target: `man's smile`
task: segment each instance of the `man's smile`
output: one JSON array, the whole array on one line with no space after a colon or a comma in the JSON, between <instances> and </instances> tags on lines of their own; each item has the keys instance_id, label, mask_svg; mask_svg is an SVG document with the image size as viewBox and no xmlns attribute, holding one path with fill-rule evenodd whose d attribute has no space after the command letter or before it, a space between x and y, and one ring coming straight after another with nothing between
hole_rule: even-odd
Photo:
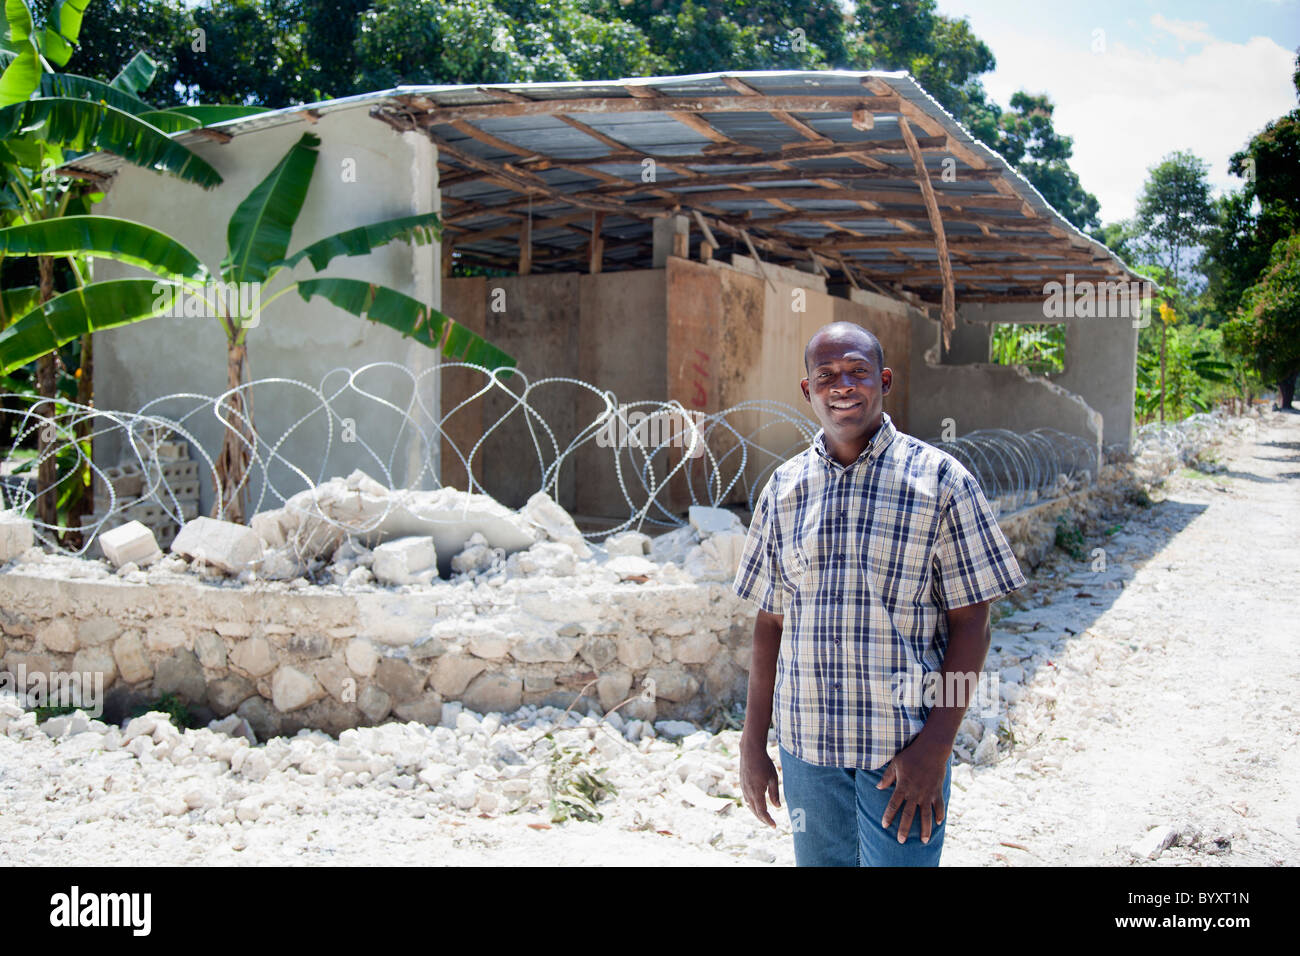
<instances>
[{"instance_id":1,"label":"man's smile","mask_svg":"<svg viewBox=\"0 0 1300 956\"><path fill-rule=\"evenodd\" d=\"M849 410L862 407L863 403L861 400L847 400L842 400L832 401L827 403L828 407L835 410Z\"/></svg>"}]
</instances>

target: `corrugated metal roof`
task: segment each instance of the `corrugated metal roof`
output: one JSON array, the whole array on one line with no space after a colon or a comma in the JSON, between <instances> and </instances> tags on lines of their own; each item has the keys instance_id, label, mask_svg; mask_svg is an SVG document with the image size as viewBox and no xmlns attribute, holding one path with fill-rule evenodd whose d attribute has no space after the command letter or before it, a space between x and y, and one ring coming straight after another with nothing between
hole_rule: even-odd
<instances>
[{"instance_id":1,"label":"corrugated metal roof","mask_svg":"<svg viewBox=\"0 0 1300 956\"><path fill-rule=\"evenodd\" d=\"M1003 157L974 138L906 73L875 71L762 71L600 81L408 86L278 110L209 126L235 137L343 110L364 108L393 127L424 130L440 147L447 238L462 257L500 265L518 259L523 217L530 217L534 271L583 268L592 224L600 212L608 267L646 265L653 218L699 210L715 230L735 240L742 230L773 261L809 265L812 252L830 262L841 259L863 280L893 284L937 302L942 285L938 257L912 159L902 143L900 117L909 116L942 214L958 300L1041 295L1044 279L1070 272L1125 281L1140 280L1115 254L1071 225ZM125 161L99 152L74 161L76 168L109 175ZM193 146L210 135L186 130L172 138ZM854 123L857 102L871 107L869 122ZM646 159L654 159L654 181L643 182Z\"/></svg>"}]
</instances>

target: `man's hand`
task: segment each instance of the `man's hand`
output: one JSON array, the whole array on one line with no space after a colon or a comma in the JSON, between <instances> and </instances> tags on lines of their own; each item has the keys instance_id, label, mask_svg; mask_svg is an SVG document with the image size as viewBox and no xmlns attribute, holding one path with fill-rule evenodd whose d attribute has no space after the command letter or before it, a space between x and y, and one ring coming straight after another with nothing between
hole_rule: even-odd
<instances>
[{"instance_id":1,"label":"man's hand","mask_svg":"<svg viewBox=\"0 0 1300 956\"><path fill-rule=\"evenodd\" d=\"M777 771L763 744L747 745L743 740L740 755L740 773L743 797L747 805L758 819L775 829L776 824L768 813L766 798L770 797L774 806L781 807Z\"/></svg>"},{"instance_id":2,"label":"man's hand","mask_svg":"<svg viewBox=\"0 0 1300 956\"><path fill-rule=\"evenodd\" d=\"M882 820L882 826L888 830L898 811L903 811L898 828L898 843L905 843L916 812L921 814L921 842L928 845L933 829L944 821L946 809L941 795L950 749L926 736L923 730L909 746L898 752L884 770L882 780L876 789L884 789L892 784L895 789Z\"/></svg>"}]
</instances>

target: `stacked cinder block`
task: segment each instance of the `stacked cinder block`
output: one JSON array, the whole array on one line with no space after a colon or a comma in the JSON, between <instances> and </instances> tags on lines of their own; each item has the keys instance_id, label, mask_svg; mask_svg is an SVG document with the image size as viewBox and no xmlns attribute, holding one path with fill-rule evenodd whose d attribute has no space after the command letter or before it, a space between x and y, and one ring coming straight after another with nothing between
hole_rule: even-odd
<instances>
[{"instance_id":1,"label":"stacked cinder block","mask_svg":"<svg viewBox=\"0 0 1300 956\"><path fill-rule=\"evenodd\" d=\"M167 548L180 528L172 516L178 513L183 521L198 516L199 486L198 462L191 460L187 443L164 435L153 435L145 447L146 467L143 471L135 461L124 461L115 466L103 469L104 479L96 481L94 514L83 520L83 526L97 524L103 519L102 531L112 529L131 521L138 521L152 531L160 548ZM109 484L113 493L110 501Z\"/></svg>"}]
</instances>

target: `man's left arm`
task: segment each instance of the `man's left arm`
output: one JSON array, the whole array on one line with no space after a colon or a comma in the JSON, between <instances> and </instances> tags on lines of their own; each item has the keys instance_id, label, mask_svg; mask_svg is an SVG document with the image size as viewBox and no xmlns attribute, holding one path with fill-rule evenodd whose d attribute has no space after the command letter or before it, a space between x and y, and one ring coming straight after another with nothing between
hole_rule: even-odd
<instances>
[{"instance_id":1,"label":"man's left arm","mask_svg":"<svg viewBox=\"0 0 1300 956\"><path fill-rule=\"evenodd\" d=\"M987 654L991 637L989 610L991 601L1026 584L1025 578L976 480L963 469L945 509L934 557L936 594L947 620L948 644L943 663L940 700L932 707L921 731L886 767L879 790L894 784L895 790L881 824L887 828L900 810L899 841L904 843L916 811L921 813L921 842L928 843L933 828L943 821L946 811L942 798L942 783L955 738ZM966 691L948 700L948 690Z\"/></svg>"},{"instance_id":2,"label":"man's left arm","mask_svg":"<svg viewBox=\"0 0 1300 956\"><path fill-rule=\"evenodd\" d=\"M973 687L984 664L991 640L989 601L968 605L946 611L949 641L942 668L941 691L922 729L907 747L897 753L885 770L877 790L894 785L895 791L882 820L882 826L888 829L895 815L901 810L898 831L900 844L905 842L915 813L921 813L921 842L928 843L933 829L943 822L947 812L942 795L943 781L956 736L969 702L966 694L947 695L946 689Z\"/></svg>"}]
</instances>

